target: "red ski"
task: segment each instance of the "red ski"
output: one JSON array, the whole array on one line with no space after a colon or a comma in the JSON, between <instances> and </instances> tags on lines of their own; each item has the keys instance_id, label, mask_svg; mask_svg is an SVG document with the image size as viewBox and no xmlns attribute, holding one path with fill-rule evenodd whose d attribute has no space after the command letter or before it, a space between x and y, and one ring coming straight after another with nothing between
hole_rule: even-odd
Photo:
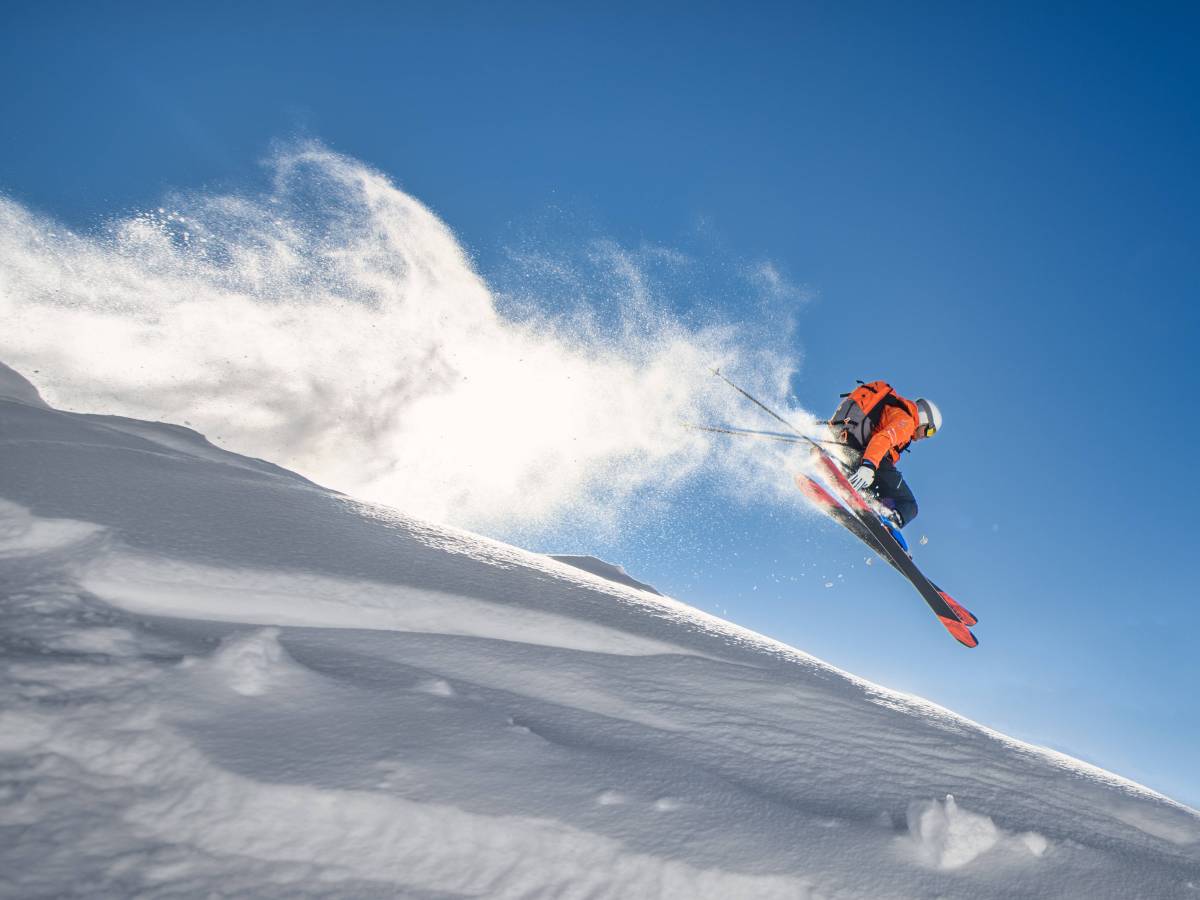
<instances>
[{"instance_id":1,"label":"red ski","mask_svg":"<svg viewBox=\"0 0 1200 900\"><path fill-rule=\"evenodd\" d=\"M901 574L906 574L878 542L870 531L858 518L838 502L825 488L822 484L804 474L796 475L796 484L803 494L819 509L860 539L865 545ZM933 585L963 624L969 627L978 623L977 618L942 589Z\"/></svg>"},{"instance_id":2,"label":"red ski","mask_svg":"<svg viewBox=\"0 0 1200 900\"><path fill-rule=\"evenodd\" d=\"M838 463L820 445L810 441L814 455L823 472L830 478L831 486L845 505L836 504L874 539L868 545L879 550L887 561L911 582L950 634L963 645L972 648L978 645L978 640L968 627L977 621L972 614L942 591L924 575L863 498L853 487ZM841 522L841 517L831 512ZM851 528L858 535L859 529Z\"/></svg>"}]
</instances>

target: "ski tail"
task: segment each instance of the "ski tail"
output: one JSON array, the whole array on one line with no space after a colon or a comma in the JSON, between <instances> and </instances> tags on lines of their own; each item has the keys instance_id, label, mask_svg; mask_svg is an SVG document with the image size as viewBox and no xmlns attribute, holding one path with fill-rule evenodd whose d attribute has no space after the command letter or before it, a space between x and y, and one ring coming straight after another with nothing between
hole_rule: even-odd
<instances>
[{"instance_id":1,"label":"ski tail","mask_svg":"<svg viewBox=\"0 0 1200 900\"><path fill-rule=\"evenodd\" d=\"M819 483L814 480L803 475L797 475L795 480L798 487L806 498L823 511L827 511L837 508L842 508L836 499Z\"/></svg>"},{"instance_id":2,"label":"ski tail","mask_svg":"<svg viewBox=\"0 0 1200 900\"><path fill-rule=\"evenodd\" d=\"M847 509L819 482L804 474L798 474L795 480L803 495L816 507L857 537L872 551L895 568L895 564L885 550L860 519Z\"/></svg>"},{"instance_id":3,"label":"ski tail","mask_svg":"<svg viewBox=\"0 0 1200 900\"><path fill-rule=\"evenodd\" d=\"M864 515L874 515L866 502L850 483L846 475L830 455L814 444L813 451L816 459L827 475L843 501L852 509Z\"/></svg>"}]
</instances>

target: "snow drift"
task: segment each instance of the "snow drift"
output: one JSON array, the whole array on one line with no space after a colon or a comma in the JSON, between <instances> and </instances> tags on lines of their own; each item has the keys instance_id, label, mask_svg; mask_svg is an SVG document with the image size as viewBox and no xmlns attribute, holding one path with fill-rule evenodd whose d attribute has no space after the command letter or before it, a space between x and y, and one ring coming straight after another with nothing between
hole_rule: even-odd
<instances>
[{"instance_id":1,"label":"snow drift","mask_svg":"<svg viewBox=\"0 0 1200 900\"><path fill-rule=\"evenodd\" d=\"M1200 892L1200 815L1149 790L1067 757L1013 741L921 700L885 690L674 600L611 579L625 573L587 560L583 568L348 499L270 463L222 451L190 429L133 419L55 411L13 371L0 368L0 798L0 892L7 896L672 897L684 898L1183 897Z\"/></svg>"}]
</instances>

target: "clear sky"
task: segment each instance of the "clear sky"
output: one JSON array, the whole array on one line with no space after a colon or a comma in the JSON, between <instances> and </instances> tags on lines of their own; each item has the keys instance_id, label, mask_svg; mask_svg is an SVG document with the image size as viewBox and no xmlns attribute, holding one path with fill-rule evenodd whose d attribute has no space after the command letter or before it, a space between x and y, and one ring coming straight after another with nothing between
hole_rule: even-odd
<instances>
[{"instance_id":1,"label":"clear sky","mask_svg":"<svg viewBox=\"0 0 1200 900\"><path fill-rule=\"evenodd\" d=\"M389 174L454 228L484 276L503 287L507 246L552 221L559 242L607 237L624 245L709 246L722 259L766 259L814 294L800 311L793 349L802 362L792 387L798 404L824 412L855 378L885 377L905 393L932 397L946 414L944 433L906 458L904 469L921 502L919 562L981 617L979 650L957 648L899 580L833 529L752 508L731 511L693 491L687 514L590 548L619 559L637 577L880 683L921 694L1000 730L1080 756L1199 806L1200 662L1189 633L1196 616L1196 415L1200 210L1200 17L1194 6L997 4L871 4L55 3L6 3L0 13L0 192L79 228L156 202L168 189L219 187L251 179L272 141L310 135ZM761 316L731 299L728 318Z\"/></svg>"}]
</instances>

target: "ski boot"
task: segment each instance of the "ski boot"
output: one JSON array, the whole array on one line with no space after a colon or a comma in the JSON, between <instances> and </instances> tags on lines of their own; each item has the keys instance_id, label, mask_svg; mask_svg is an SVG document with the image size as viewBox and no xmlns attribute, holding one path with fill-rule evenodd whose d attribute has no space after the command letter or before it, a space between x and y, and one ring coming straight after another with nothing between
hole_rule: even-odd
<instances>
[{"instance_id":1,"label":"ski boot","mask_svg":"<svg viewBox=\"0 0 1200 900\"><path fill-rule=\"evenodd\" d=\"M907 542L902 533L898 513L885 502L880 502L880 508L879 517L881 522L905 552L911 557L911 552Z\"/></svg>"}]
</instances>

